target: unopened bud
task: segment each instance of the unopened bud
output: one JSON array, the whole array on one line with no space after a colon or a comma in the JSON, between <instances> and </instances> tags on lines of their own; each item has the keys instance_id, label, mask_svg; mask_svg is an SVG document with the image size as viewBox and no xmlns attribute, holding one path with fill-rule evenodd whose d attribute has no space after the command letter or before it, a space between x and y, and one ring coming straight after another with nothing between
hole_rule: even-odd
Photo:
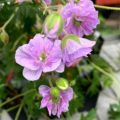
<instances>
[{"instance_id":1,"label":"unopened bud","mask_svg":"<svg viewBox=\"0 0 120 120\"><path fill-rule=\"evenodd\" d=\"M64 49L65 48L67 43L71 40L76 41L74 42L80 43L80 38L77 36L72 34L70 35L69 35L63 38L62 42L61 46L62 44L62 49Z\"/></svg>"},{"instance_id":2,"label":"unopened bud","mask_svg":"<svg viewBox=\"0 0 120 120\"><path fill-rule=\"evenodd\" d=\"M68 86L68 81L67 80L63 78L59 78L56 83L57 87L62 90L64 90L68 89L69 85Z\"/></svg>"},{"instance_id":3,"label":"unopened bud","mask_svg":"<svg viewBox=\"0 0 120 120\"><path fill-rule=\"evenodd\" d=\"M45 21L44 26L44 31L48 36L49 37L55 37L59 35L59 33L60 35L63 29L64 23L64 21L62 17L59 13L53 13L49 15L48 16Z\"/></svg>"},{"instance_id":4,"label":"unopened bud","mask_svg":"<svg viewBox=\"0 0 120 120\"><path fill-rule=\"evenodd\" d=\"M0 31L0 40L5 44L7 44L9 40L9 38L8 34L5 30L1 30L3 31Z\"/></svg>"}]
</instances>

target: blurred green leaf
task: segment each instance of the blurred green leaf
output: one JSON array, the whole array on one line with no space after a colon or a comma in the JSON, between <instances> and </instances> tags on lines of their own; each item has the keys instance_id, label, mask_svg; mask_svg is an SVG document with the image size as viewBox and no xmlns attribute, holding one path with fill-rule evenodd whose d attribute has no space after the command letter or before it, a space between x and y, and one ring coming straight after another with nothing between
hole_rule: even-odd
<instances>
[{"instance_id":1,"label":"blurred green leaf","mask_svg":"<svg viewBox=\"0 0 120 120\"><path fill-rule=\"evenodd\" d=\"M96 117L96 113L95 109L92 109L91 111L86 114L88 115L83 115L83 113L80 119L81 120L94 120Z\"/></svg>"}]
</instances>

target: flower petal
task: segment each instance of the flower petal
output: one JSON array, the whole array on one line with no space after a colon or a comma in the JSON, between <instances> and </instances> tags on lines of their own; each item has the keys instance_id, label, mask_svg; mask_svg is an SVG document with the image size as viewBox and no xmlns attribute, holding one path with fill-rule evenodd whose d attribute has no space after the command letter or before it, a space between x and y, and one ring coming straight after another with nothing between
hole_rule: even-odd
<instances>
[{"instance_id":1,"label":"flower petal","mask_svg":"<svg viewBox=\"0 0 120 120\"><path fill-rule=\"evenodd\" d=\"M41 105L40 108L42 108L46 107L50 98L50 96L48 96L44 97L41 101Z\"/></svg>"},{"instance_id":2,"label":"flower petal","mask_svg":"<svg viewBox=\"0 0 120 120\"><path fill-rule=\"evenodd\" d=\"M53 106L53 105L52 101L49 101L47 105L48 113L49 111L49 115L50 117L52 112Z\"/></svg>"},{"instance_id":3,"label":"flower petal","mask_svg":"<svg viewBox=\"0 0 120 120\"><path fill-rule=\"evenodd\" d=\"M73 40L68 40L68 41L65 47L67 49L68 53L68 54L72 54L73 53L79 49L80 49L80 43L77 42Z\"/></svg>"},{"instance_id":4,"label":"flower petal","mask_svg":"<svg viewBox=\"0 0 120 120\"><path fill-rule=\"evenodd\" d=\"M32 70L25 68L24 67L23 74L23 75L27 80L32 81L38 80L40 78L42 71L41 69L37 70Z\"/></svg>"},{"instance_id":5,"label":"flower petal","mask_svg":"<svg viewBox=\"0 0 120 120\"><path fill-rule=\"evenodd\" d=\"M54 45L52 49L51 48L51 52L49 48L49 52L50 51L48 58L47 58L43 68L43 72L50 72L56 70L54 69L58 69L57 68L61 63L62 55L61 46L60 48L61 42L60 40L56 40L54 43Z\"/></svg>"},{"instance_id":6,"label":"flower petal","mask_svg":"<svg viewBox=\"0 0 120 120\"><path fill-rule=\"evenodd\" d=\"M28 47L31 47L27 44L24 45L20 47L16 50L15 58L16 62L17 63L22 66L32 70L36 70L39 69L40 66L38 62L36 60L35 62L34 56L31 55L30 48Z\"/></svg>"},{"instance_id":7,"label":"flower petal","mask_svg":"<svg viewBox=\"0 0 120 120\"><path fill-rule=\"evenodd\" d=\"M68 101L72 100L73 96L73 90L70 86L67 90L63 91L61 91L61 95L64 100Z\"/></svg>"},{"instance_id":8,"label":"flower petal","mask_svg":"<svg viewBox=\"0 0 120 120\"><path fill-rule=\"evenodd\" d=\"M39 92L42 96L43 97L47 96L50 92L50 88L49 87L45 85L41 85L39 88Z\"/></svg>"},{"instance_id":9,"label":"flower petal","mask_svg":"<svg viewBox=\"0 0 120 120\"><path fill-rule=\"evenodd\" d=\"M33 39L30 40L29 44L32 48L33 46L33 50L30 51L32 52L33 51L34 52L35 50L35 55L37 51L37 54L41 54L39 53L44 50L45 43L44 40L44 35L40 34L36 34Z\"/></svg>"},{"instance_id":10,"label":"flower petal","mask_svg":"<svg viewBox=\"0 0 120 120\"><path fill-rule=\"evenodd\" d=\"M91 41L87 39L83 38L80 38L80 41L81 45L83 48L92 47L96 44L96 41Z\"/></svg>"},{"instance_id":11,"label":"flower petal","mask_svg":"<svg viewBox=\"0 0 120 120\"><path fill-rule=\"evenodd\" d=\"M52 111L52 115L56 116L55 115L57 114L58 106L57 104L53 104Z\"/></svg>"},{"instance_id":12,"label":"flower petal","mask_svg":"<svg viewBox=\"0 0 120 120\"><path fill-rule=\"evenodd\" d=\"M65 66L65 65L62 61L61 63L56 70L56 72L59 72L60 73L64 72Z\"/></svg>"}]
</instances>

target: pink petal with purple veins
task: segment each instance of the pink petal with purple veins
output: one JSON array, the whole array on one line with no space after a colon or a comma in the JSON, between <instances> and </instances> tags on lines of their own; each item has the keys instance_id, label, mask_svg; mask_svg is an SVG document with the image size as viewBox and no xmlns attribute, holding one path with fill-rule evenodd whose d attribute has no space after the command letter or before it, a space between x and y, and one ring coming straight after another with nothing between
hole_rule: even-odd
<instances>
[{"instance_id":1,"label":"pink petal with purple veins","mask_svg":"<svg viewBox=\"0 0 120 120\"><path fill-rule=\"evenodd\" d=\"M65 65L62 61L61 63L56 70L56 71L60 73L64 72L65 66Z\"/></svg>"},{"instance_id":2,"label":"pink petal with purple veins","mask_svg":"<svg viewBox=\"0 0 120 120\"><path fill-rule=\"evenodd\" d=\"M54 43L54 45L52 49L51 48L50 53L46 60L46 61L43 68L43 72L49 72L54 70L58 68L58 67L61 63L62 53L60 46L61 45L61 41L60 40L56 40Z\"/></svg>"},{"instance_id":3,"label":"pink petal with purple veins","mask_svg":"<svg viewBox=\"0 0 120 120\"><path fill-rule=\"evenodd\" d=\"M47 105L47 108L50 116L51 116L53 107L53 105L52 101L49 101Z\"/></svg>"},{"instance_id":4,"label":"pink petal with purple veins","mask_svg":"<svg viewBox=\"0 0 120 120\"><path fill-rule=\"evenodd\" d=\"M57 114L58 106L57 104L53 104L52 110L52 114L55 116Z\"/></svg>"},{"instance_id":5,"label":"pink petal with purple veins","mask_svg":"<svg viewBox=\"0 0 120 120\"><path fill-rule=\"evenodd\" d=\"M41 85L39 88L39 92L42 96L43 97L47 96L47 94L48 96L50 92L50 88L49 87L45 85Z\"/></svg>"},{"instance_id":6,"label":"pink petal with purple veins","mask_svg":"<svg viewBox=\"0 0 120 120\"><path fill-rule=\"evenodd\" d=\"M31 70L26 68L25 67L23 71L23 75L27 80L32 81L34 81L39 79L42 73L42 70L41 69L35 70Z\"/></svg>"},{"instance_id":7,"label":"pink petal with purple veins","mask_svg":"<svg viewBox=\"0 0 120 120\"><path fill-rule=\"evenodd\" d=\"M28 47L30 46L26 44L22 46L17 49L16 52L15 57L16 63L20 64L22 66L32 70L38 70L40 67L40 63L36 61L35 62L35 58L31 55L31 53L29 49L31 49Z\"/></svg>"},{"instance_id":8,"label":"pink petal with purple veins","mask_svg":"<svg viewBox=\"0 0 120 120\"><path fill-rule=\"evenodd\" d=\"M82 47L84 48L84 47L88 48L86 47L92 47L97 43L95 41L91 41L87 39L83 38L80 38L80 42Z\"/></svg>"},{"instance_id":9,"label":"pink petal with purple veins","mask_svg":"<svg viewBox=\"0 0 120 120\"><path fill-rule=\"evenodd\" d=\"M72 88L68 88L67 90L61 92L61 95L64 100L68 101L72 100L73 96L73 89Z\"/></svg>"},{"instance_id":10,"label":"pink petal with purple veins","mask_svg":"<svg viewBox=\"0 0 120 120\"><path fill-rule=\"evenodd\" d=\"M72 54L73 53L79 49L80 49L80 43L77 42L73 40L68 40L68 41L65 47L68 52L68 54Z\"/></svg>"},{"instance_id":11,"label":"pink petal with purple veins","mask_svg":"<svg viewBox=\"0 0 120 120\"><path fill-rule=\"evenodd\" d=\"M50 99L50 96L49 95L45 97L41 100L41 104L40 108L42 108L46 107Z\"/></svg>"}]
</instances>

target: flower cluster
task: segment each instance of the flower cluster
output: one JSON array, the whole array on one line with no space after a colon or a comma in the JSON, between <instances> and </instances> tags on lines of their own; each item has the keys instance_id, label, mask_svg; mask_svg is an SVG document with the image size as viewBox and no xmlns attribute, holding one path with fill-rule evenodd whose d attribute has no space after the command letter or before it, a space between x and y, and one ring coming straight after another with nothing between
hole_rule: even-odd
<instances>
[{"instance_id":1,"label":"flower cluster","mask_svg":"<svg viewBox=\"0 0 120 120\"><path fill-rule=\"evenodd\" d=\"M95 9L93 4L91 0L81 0L77 2L74 2L74 0L70 0L66 5L61 11L63 11L61 13L57 12L54 12L47 16L47 17L44 23L43 28L44 33L42 34L38 33L30 40L28 44L25 44L19 47L16 51L15 57L16 63L24 67L23 71L23 75L27 80L32 81L39 80L43 72L44 73L55 71L59 73L60 73L64 72L65 66L68 67L74 66L78 64L80 60L84 57L87 57L90 53L91 55L92 48L95 44L95 41L91 41L85 38L83 38L84 35L88 35L92 33L94 28L96 28L96 27L99 22L98 16L98 12ZM68 111L69 102L73 97L73 90L69 85L66 79L62 78L56 78L56 86L52 87L49 87L45 85L41 85L39 88L39 92L43 98L41 102L41 108L47 107L50 116L51 114L59 116L60 118L61 113L64 112Z\"/></svg>"}]
</instances>

